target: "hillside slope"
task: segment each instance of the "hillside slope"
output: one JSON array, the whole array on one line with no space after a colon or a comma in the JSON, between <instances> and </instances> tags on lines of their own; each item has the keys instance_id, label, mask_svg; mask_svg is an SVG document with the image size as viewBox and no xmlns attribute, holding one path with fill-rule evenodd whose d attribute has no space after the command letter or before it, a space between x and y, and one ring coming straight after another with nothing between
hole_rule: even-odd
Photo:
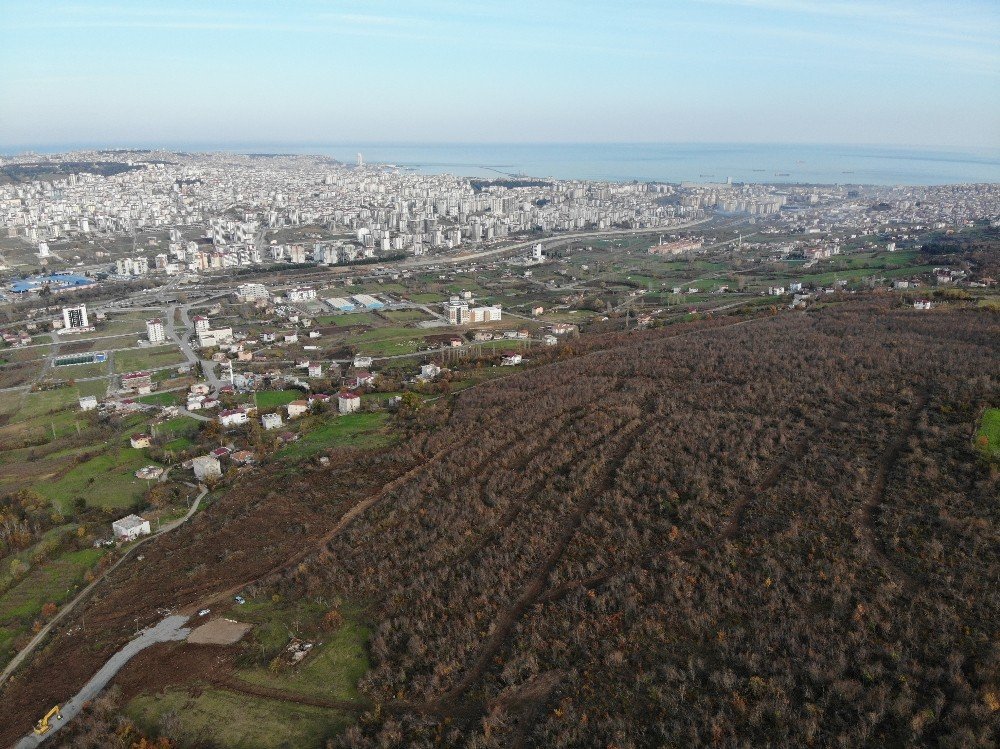
<instances>
[{"instance_id":1,"label":"hillside slope","mask_svg":"<svg viewBox=\"0 0 1000 749\"><path fill-rule=\"evenodd\" d=\"M850 302L809 311L580 341L576 356L480 386L430 407L405 441L384 454L340 457L331 468L270 475L238 487L170 539L152 545L143 566L122 575L88 608L88 627L106 627L86 648L63 634L0 694L0 707L26 724L38 705L63 699L158 606L198 607L251 582L255 596L285 600L350 601L370 625L369 670L360 680L359 720L330 744L344 747L509 746L878 745L988 746L996 741L1000 546L1000 472L977 452L973 439L981 410L1000 401L1000 318L971 308L922 312ZM282 700L281 689L268 689L267 699ZM10 724L5 739L26 727Z\"/></svg>"}]
</instances>

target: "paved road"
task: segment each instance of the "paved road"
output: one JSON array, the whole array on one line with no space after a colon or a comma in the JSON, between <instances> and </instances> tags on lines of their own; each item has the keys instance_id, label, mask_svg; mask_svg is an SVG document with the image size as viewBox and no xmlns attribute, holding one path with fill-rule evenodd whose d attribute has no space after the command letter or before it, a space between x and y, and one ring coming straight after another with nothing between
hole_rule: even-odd
<instances>
[{"instance_id":1,"label":"paved road","mask_svg":"<svg viewBox=\"0 0 1000 749\"><path fill-rule=\"evenodd\" d=\"M170 306L166 309L165 328L166 335L176 342L192 367L197 362L201 363L202 374L212 389L217 393L223 384L215 374L215 363L209 360L201 359L192 347L186 338L194 329L189 316L190 309L198 304L204 304L207 299L194 303L177 306ZM182 324L186 329L184 336L179 335L175 329L174 315L175 309L179 310Z\"/></svg>"},{"instance_id":2,"label":"paved road","mask_svg":"<svg viewBox=\"0 0 1000 749\"><path fill-rule=\"evenodd\" d=\"M542 238L536 238L510 245L449 257L433 256L416 259L409 258L398 263L401 267L407 268L432 265L455 264L470 262L492 256L525 249L541 244L545 247L551 247L584 239L649 234L667 234L686 229L708 222L712 217L666 227L596 231L555 235Z\"/></svg>"},{"instance_id":3,"label":"paved road","mask_svg":"<svg viewBox=\"0 0 1000 749\"><path fill-rule=\"evenodd\" d=\"M157 624L143 631L139 636L132 640L106 662L104 666L95 674L73 698L61 706L62 721L56 720L51 723L52 727L45 735L37 736L31 733L16 744L15 749L32 749L40 745L76 716L84 705L95 698L130 659L147 647L157 643L184 640L191 631L183 626L190 617L171 614Z\"/></svg>"},{"instance_id":4,"label":"paved road","mask_svg":"<svg viewBox=\"0 0 1000 749\"><path fill-rule=\"evenodd\" d=\"M135 550L158 536L173 530L181 525L191 518L198 509L201 501L207 493L207 488L203 488L195 499L187 513L182 517L163 526L154 534L142 539L131 547L113 564L85 588L72 600L63 606L52 620L43 627L35 636L7 665L0 674L0 685L2 685L29 655L37 648L55 626L59 622L80 603L85 600L93 589L104 580L107 576L132 555Z\"/></svg>"}]
</instances>

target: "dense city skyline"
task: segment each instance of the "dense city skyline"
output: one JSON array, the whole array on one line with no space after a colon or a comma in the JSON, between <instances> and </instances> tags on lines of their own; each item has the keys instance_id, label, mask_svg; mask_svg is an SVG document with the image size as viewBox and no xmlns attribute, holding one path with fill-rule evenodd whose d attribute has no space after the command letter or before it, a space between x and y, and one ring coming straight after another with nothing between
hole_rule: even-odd
<instances>
[{"instance_id":1,"label":"dense city skyline","mask_svg":"<svg viewBox=\"0 0 1000 749\"><path fill-rule=\"evenodd\" d=\"M814 5L795 0L690 0L666 8L645 1L614 7L593 3L469 7L458 3L422 0L401 11L389 3L304 2L278 9L258 2L210 4L173 0L150 7L95 3L0 4L0 61L6 72L0 87L0 146L74 143L146 145L259 143L408 142L793 142L1000 147L1000 118L998 34L1000 13L993 3L966 0L944 9L932 3L895 4L878 1Z\"/></svg>"}]
</instances>

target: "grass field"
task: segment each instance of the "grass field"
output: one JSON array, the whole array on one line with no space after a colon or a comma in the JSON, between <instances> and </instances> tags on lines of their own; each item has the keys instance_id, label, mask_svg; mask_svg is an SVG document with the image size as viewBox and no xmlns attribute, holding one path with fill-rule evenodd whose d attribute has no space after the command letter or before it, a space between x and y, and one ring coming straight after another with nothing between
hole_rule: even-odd
<instances>
[{"instance_id":1,"label":"grass field","mask_svg":"<svg viewBox=\"0 0 1000 749\"><path fill-rule=\"evenodd\" d=\"M380 322L379 318L371 312L352 312L350 313L324 315L316 318L317 324L325 326L332 325L343 327L361 325L374 325Z\"/></svg>"},{"instance_id":2,"label":"grass field","mask_svg":"<svg viewBox=\"0 0 1000 749\"><path fill-rule=\"evenodd\" d=\"M196 433L199 427L200 422L187 416L179 416L160 423L155 426L155 430L156 436L184 435Z\"/></svg>"},{"instance_id":3,"label":"grass field","mask_svg":"<svg viewBox=\"0 0 1000 749\"><path fill-rule=\"evenodd\" d=\"M341 733L352 721L348 715L328 709L248 696L214 688L205 689L195 698L185 689L167 689L163 694L139 696L131 701L127 711L139 726L148 731L158 731L162 718L170 712L177 716L178 732L174 737L189 742L207 736L212 736L213 745L226 749L284 749L292 747L321 747L327 739Z\"/></svg>"},{"instance_id":4,"label":"grass field","mask_svg":"<svg viewBox=\"0 0 1000 749\"><path fill-rule=\"evenodd\" d=\"M159 392L139 397L137 400L142 403L163 406L177 405L181 403L183 393L178 392Z\"/></svg>"},{"instance_id":5,"label":"grass field","mask_svg":"<svg viewBox=\"0 0 1000 749\"><path fill-rule=\"evenodd\" d=\"M101 363L96 363L57 367L50 367L45 372L46 380L63 381L97 377L101 377L108 374L108 361Z\"/></svg>"},{"instance_id":6,"label":"grass field","mask_svg":"<svg viewBox=\"0 0 1000 749\"><path fill-rule=\"evenodd\" d=\"M406 309L402 310L396 310L384 312L384 316L390 320L397 323L401 323L423 321L433 319L419 309Z\"/></svg>"},{"instance_id":7,"label":"grass field","mask_svg":"<svg viewBox=\"0 0 1000 749\"><path fill-rule=\"evenodd\" d=\"M105 552L100 549L85 549L64 554L29 571L26 577L0 598L0 664L6 664L14 654L13 645L15 638L28 632L32 622L39 614L43 605L49 602L60 604L71 596L82 580L85 572L93 567Z\"/></svg>"},{"instance_id":8,"label":"grass field","mask_svg":"<svg viewBox=\"0 0 1000 749\"><path fill-rule=\"evenodd\" d=\"M990 408L985 411L979 428L977 432L976 439L977 444L987 456L995 458L1000 456L1000 408Z\"/></svg>"},{"instance_id":9,"label":"grass field","mask_svg":"<svg viewBox=\"0 0 1000 749\"><path fill-rule=\"evenodd\" d=\"M325 635L322 643L316 647L302 664L276 672L264 667L240 670L237 674L238 678L253 684L271 687L312 697L350 700L358 697L357 683L369 666L365 645L370 635L369 631L358 619L348 616L336 631ZM287 629L282 634L287 641Z\"/></svg>"},{"instance_id":10,"label":"grass field","mask_svg":"<svg viewBox=\"0 0 1000 749\"><path fill-rule=\"evenodd\" d=\"M11 422L31 420L36 417L78 406L79 393L75 387L61 387L41 392L28 394L25 398L23 404L12 418Z\"/></svg>"},{"instance_id":11,"label":"grass field","mask_svg":"<svg viewBox=\"0 0 1000 749\"><path fill-rule=\"evenodd\" d=\"M173 345L159 347L121 350L114 353L114 364L117 372L142 371L185 362L185 357L177 347Z\"/></svg>"},{"instance_id":12,"label":"grass field","mask_svg":"<svg viewBox=\"0 0 1000 749\"><path fill-rule=\"evenodd\" d=\"M324 422L307 433L299 440L278 451L277 456L294 461L304 459L327 449L340 446L367 448L379 447L389 443L390 437L382 432L388 418L386 413L354 413L329 418Z\"/></svg>"},{"instance_id":13,"label":"grass field","mask_svg":"<svg viewBox=\"0 0 1000 749\"><path fill-rule=\"evenodd\" d=\"M64 513L68 512L76 498L84 497L89 505L114 508L126 508L141 499L148 487L147 482L136 478L134 472L150 462L142 450L112 447L108 451L74 467L63 475L53 480L40 482L34 487L39 493L52 501Z\"/></svg>"},{"instance_id":14,"label":"grass field","mask_svg":"<svg viewBox=\"0 0 1000 749\"><path fill-rule=\"evenodd\" d=\"M100 399L106 396L108 385L107 380L94 380L85 382L78 382L76 386L80 396L85 396L92 395Z\"/></svg>"},{"instance_id":15,"label":"grass field","mask_svg":"<svg viewBox=\"0 0 1000 749\"><path fill-rule=\"evenodd\" d=\"M303 391L297 390L282 390L280 391L261 391L256 394L256 401L258 409L268 409L283 406L293 401L304 397Z\"/></svg>"},{"instance_id":16,"label":"grass field","mask_svg":"<svg viewBox=\"0 0 1000 749\"><path fill-rule=\"evenodd\" d=\"M349 343L358 347L359 351L364 354L385 356L415 352L424 342L424 337L417 331L411 328L399 327L389 327L368 331L348 338Z\"/></svg>"},{"instance_id":17,"label":"grass field","mask_svg":"<svg viewBox=\"0 0 1000 749\"><path fill-rule=\"evenodd\" d=\"M194 441L186 437L180 437L163 444L164 450L175 453L190 449L192 447L196 444Z\"/></svg>"}]
</instances>

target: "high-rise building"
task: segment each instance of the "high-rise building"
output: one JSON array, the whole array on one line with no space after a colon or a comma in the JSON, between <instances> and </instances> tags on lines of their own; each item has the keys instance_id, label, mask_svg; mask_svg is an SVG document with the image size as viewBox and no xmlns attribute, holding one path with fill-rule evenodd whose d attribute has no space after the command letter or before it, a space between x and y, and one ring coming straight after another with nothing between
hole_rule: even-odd
<instances>
[{"instance_id":1,"label":"high-rise building","mask_svg":"<svg viewBox=\"0 0 1000 749\"><path fill-rule=\"evenodd\" d=\"M81 329L89 327L89 321L86 306L82 304L78 306L63 308L64 328L70 330L77 329Z\"/></svg>"},{"instance_id":2,"label":"high-rise building","mask_svg":"<svg viewBox=\"0 0 1000 749\"><path fill-rule=\"evenodd\" d=\"M150 343L159 343L165 341L165 332L162 320L155 318L149 320L146 322L147 332L147 336Z\"/></svg>"},{"instance_id":3,"label":"high-rise building","mask_svg":"<svg viewBox=\"0 0 1000 749\"><path fill-rule=\"evenodd\" d=\"M452 301L447 306L447 311L450 325L466 325L469 321L469 307L467 303Z\"/></svg>"}]
</instances>

